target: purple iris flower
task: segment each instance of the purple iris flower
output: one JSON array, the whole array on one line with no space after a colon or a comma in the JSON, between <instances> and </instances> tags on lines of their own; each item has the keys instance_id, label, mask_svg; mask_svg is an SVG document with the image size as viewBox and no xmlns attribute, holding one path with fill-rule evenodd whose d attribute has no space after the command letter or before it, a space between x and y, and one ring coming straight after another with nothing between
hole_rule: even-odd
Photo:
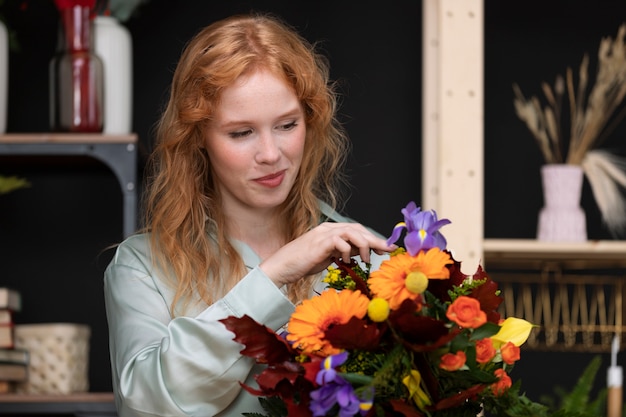
<instances>
[{"instance_id":1,"label":"purple iris flower","mask_svg":"<svg viewBox=\"0 0 626 417\"><path fill-rule=\"evenodd\" d=\"M411 256L415 256L420 250L427 250L436 247L442 250L446 249L447 242L445 238L439 231L440 228L452 222L447 219L438 220L435 210L427 211L423 211L412 201L401 211L404 216L404 221L397 224L394 228L390 237L387 241L388 244L393 244L399 239L403 230L406 229L406 235L404 239L404 244L407 251Z\"/></svg>"},{"instance_id":2,"label":"purple iris flower","mask_svg":"<svg viewBox=\"0 0 626 417\"><path fill-rule=\"evenodd\" d=\"M337 402L340 407L339 417L353 417L360 409L360 400L355 393L351 385L345 385L338 389L336 393Z\"/></svg>"},{"instance_id":3,"label":"purple iris flower","mask_svg":"<svg viewBox=\"0 0 626 417\"><path fill-rule=\"evenodd\" d=\"M310 409L314 417L326 416L330 410L336 405L340 407L339 417L352 417L359 412L363 415L367 414L371 400L361 401L354 391L353 387L346 380L338 375L333 381L310 393L311 398ZM366 407L361 407L362 402L369 405Z\"/></svg>"},{"instance_id":4,"label":"purple iris flower","mask_svg":"<svg viewBox=\"0 0 626 417\"><path fill-rule=\"evenodd\" d=\"M348 352L344 351L336 355L331 355L327 357L321 362L320 366L321 370L317 373L316 380L317 385L323 385L331 382L335 380L337 376L337 372L335 368L343 364L347 360L348 356Z\"/></svg>"},{"instance_id":5,"label":"purple iris flower","mask_svg":"<svg viewBox=\"0 0 626 417\"><path fill-rule=\"evenodd\" d=\"M318 389L311 392L310 395L311 401L309 407L314 417L321 416L325 416L336 403L335 393L338 386L329 384L324 386L323 386Z\"/></svg>"}]
</instances>

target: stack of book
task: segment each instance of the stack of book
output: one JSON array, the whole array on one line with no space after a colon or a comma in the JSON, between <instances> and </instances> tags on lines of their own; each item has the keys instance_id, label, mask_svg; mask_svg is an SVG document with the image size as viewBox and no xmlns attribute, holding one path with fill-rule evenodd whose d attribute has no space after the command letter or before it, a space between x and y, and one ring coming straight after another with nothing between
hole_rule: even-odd
<instances>
[{"instance_id":1,"label":"stack of book","mask_svg":"<svg viewBox=\"0 0 626 417\"><path fill-rule=\"evenodd\" d=\"M5 287L0 287L0 393L12 392L16 383L26 381L28 377L29 351L23 349L15 348L14 322L13 318L15 313L21 311L21 295L17 290Z\"/></svg>"}]
</instances>

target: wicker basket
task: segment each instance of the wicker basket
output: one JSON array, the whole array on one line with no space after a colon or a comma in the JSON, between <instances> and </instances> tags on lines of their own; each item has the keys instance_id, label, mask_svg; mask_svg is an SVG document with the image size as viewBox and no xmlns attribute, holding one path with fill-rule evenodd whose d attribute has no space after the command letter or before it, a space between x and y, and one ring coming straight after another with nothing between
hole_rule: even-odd
<instances>
[{"instance_id":1,"label":"wicker basket","mask_svg":"<svg viewBox=\"0 0 626 417\"><path fill-rule=\"evenodd\" d=\"M48 324L35 324L15 325L15 331L16 347L28 349L30 353L29 378L28 382L17 384L17 392L35 394L67 394L77 392L85 392L89 390L88 373L90 327L85 325L65 323L50 323Z\"/></svg>"}]
</instances>

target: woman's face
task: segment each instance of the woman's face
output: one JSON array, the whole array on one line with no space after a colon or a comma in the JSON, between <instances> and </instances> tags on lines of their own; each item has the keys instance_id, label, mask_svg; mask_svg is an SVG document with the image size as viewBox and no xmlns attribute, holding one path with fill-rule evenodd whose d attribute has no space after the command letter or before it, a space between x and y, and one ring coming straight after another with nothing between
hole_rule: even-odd
<instances>
[{"instance_id":1,"label":"woman's face","mask_svg":"<svg viewBox=\"0 0 626 417\"><path fill-rule=\"evenodd\" d=\"M298 99L290 86L267 70L259 70L241 77L231 86L223 90L220 101L206 134L205 144L212 167L215 184L221 192L224 208L227 213L237 213L254 209L273 209L285 201L299 171L303 154L306 130L303 110Z\"/></svg>"}]
</instances>

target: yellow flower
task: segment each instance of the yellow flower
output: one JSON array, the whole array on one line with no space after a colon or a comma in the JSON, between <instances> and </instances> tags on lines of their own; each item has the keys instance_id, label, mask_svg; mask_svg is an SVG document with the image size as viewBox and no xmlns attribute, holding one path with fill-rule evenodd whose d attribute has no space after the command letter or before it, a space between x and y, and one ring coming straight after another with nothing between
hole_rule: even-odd
<instances>
[{"instance_id":1,"label":"yellow flower","mask_svg":"<svg viewBox=\"0 0 626 417\"><path fill-rule=\"evenodd\" d=\"M410 281L421 273L429 279L449 279L449 271L445 266L453 263L448 253L436 248L432 248L426 252L420 251L416 256L412 256L407 253L398 254L383 262L378 270L371 272L368 283L372 292L378 297L386 299L389 303L391 309L397 309L404 300L409 299L416 300L420 293L411 291L422 288L418 286L413 286L411 281L407 286L407 278L411 276Z\"/></svg>"},{"instance_id":2,"label":"yellow flower","mask_svg":"<svg viewBox=\"0 0 626 417\"><path fill-rule=\"evenodd\" d=\"M368 315L371 320L375 322L381 322L387 319L390 311L389 304L387 301L381 298L374 298L369 302L368 309Z\"/></svg>"},{"instance_id":3,"label":"yellow flower","mask_svg":"<svg viewBox=\"0 0 626 417\"><path fill-rule=\"evenodd\" d=\"M501 325L501 327L497 334L491 337L492 340L496 349L508 342L512 343L518 347L525 343L529 336L532 329L535 325L525 320L513 317L508 317Z\"/></svg>"},{"instance_id":4,"label":"yellow flower","mask_svg":"<svg viewBox=\"0 0 626 417\"><path fill-rule=\"evenodd\" d=\"M352 291L348 290L338 291L332 289L324 291L320 295L304 301L296 308L289 321L287 339L293 343L295 348L300 348L306 353L315 353L325 356L341 352L324 339L325 332L331 325L347 323L352 317L363 318L367 312L369 298L358 291Z\"/></svg>"},{"instance_id":5,"label":"yellow flower","mask_svg":"<svg viewBox=\"0 0 626 417\"><path fill-rule=\"evenodd\" d=\"M361 400L361 401L359 405L359 411L368 412L373 406L373 399L368 399L364 400Z\"/></svg>"},{"instance_id":6,"label":"yellow flower","mask_svg":"<svg viewBox=\"0 0 626 417\"><path fill-rule=\"evenodd\" d=\"M403 384L408 388L410 397L415 403L418 408L423 410L427 406L431 404L430 399L425 391L421 387L421 374L415 370L411 370L409 375L403 378Z\"/></svg>"},{"instance_id":7,"label":"yellow flower","mask_svg":"<svg viewBox=\"0 0 626 417\"><path fill-rule=\"evenodd\" d=\"M328 267L327 270L327 275L324 277L323 282L332 284L337 282L341 277L341 272L340 270L336 268Z\"/></svg>"},{"instance_id":8,"label":"yellow flower","mask_svg":"<svg viewBox=\"0 0 626 417\"><path fill-rule=\"evenodd\" d=\"M410 272L406 278L405 285L408 290L413 293L421 294L427 289L428 285L428 279L426 275L420 271L415 272Z\"/></svg>"},{"instance_id":9,"label":"yellow flower","mask_svg":"<svg viewBox=\"0 0 626 417\"><path fill-rule=\"evenodd\" d=\"M391 257L396 256L396 255L406 253L406 249L403 248L403 247L399 247L392 252L390 254Z\"/></svg>"}]
</instances>

